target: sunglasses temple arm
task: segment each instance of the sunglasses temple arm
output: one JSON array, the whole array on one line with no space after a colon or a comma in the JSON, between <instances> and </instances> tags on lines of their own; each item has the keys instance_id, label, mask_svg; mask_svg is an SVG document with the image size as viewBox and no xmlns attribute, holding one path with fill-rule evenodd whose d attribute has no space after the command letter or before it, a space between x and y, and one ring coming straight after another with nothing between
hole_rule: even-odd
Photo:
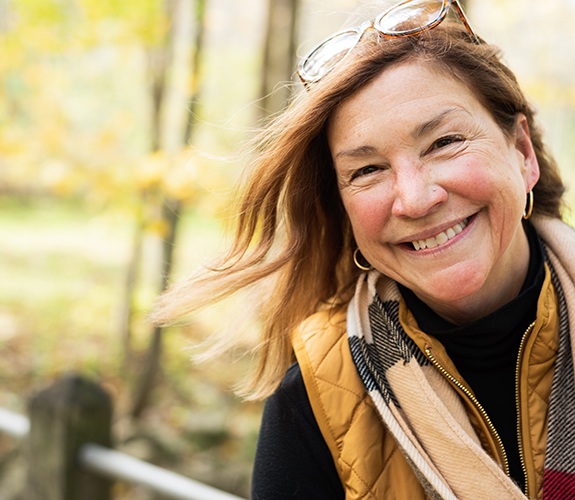
<instances>
[{"instance_id":1,"label":"sunglasses temple arm","mask_svg":"<svg viewBox=\"0 0 575 500\"><path fill-rule=\"evenodd\" d=\"M481 42L479 38L474 31L471 26L466 16L462 7L457 0L453 0L452 5L454 6L456 11L467 30L474 40L476 44L480 44Z\"/></svg>"}]
</instances>

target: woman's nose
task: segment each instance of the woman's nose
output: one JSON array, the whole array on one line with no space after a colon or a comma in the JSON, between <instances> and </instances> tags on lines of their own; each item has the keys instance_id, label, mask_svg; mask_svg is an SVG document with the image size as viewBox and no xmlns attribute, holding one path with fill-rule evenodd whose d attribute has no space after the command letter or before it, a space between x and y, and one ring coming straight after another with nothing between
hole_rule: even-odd
<instances>
[{"instance_id":1,"label":"woman's nose","mask_svg":"<svg viewBox=\"0 0 575 500\"><path fill-rule=\"evenodd\" d=\"M394 197L392 207L392 214L397 217L421 218L434 211L434 209L444 203L447 199L447 191L432 180L420 169L414 169L412 168L400 173L395 176Z\"/></svg>"}]
</instances>

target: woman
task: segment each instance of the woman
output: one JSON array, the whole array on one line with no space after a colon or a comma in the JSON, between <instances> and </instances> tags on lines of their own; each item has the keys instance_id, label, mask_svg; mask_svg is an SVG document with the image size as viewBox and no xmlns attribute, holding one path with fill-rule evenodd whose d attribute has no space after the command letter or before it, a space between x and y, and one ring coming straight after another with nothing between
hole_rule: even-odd
<instances>
[{"instance_id":1,"label":"woman","mask_svg":"<svg viewBox=\"0 0 575 500\"><path fill-rule=\"evenodd\" d=\"M265 303L260 362L249 389L253 397L267 396L253 476L253 499L376 498L386 499L453 498L575 498L574 408L575 392L570 336L573 325L575 233L560 220L563 186L555 163L545 149L531 109L510 70L501 63L497 50L475 36L457 2L410 0L390 9L373 23L337 34L306 57L299 70L307 89L262 136L256 162L242 190L235 241L229 254L209 272L173 288L164 297L157 317L165 322L256 282L274 279ZM462 22L442 22L451 9Z\"/></svg>"}]
</instances>

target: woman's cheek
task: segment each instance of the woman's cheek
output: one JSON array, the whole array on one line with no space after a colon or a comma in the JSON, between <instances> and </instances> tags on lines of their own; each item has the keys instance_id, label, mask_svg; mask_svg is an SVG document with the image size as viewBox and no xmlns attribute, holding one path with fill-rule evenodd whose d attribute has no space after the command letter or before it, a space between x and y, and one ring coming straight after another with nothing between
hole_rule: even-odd
<instances>
[{"instance_id":1,"label":"woman's cheek","mask_svg":"<svg viewBox=\"0 0 575 500\"><path fill-rule=\"evenodd\" d=\"M389 205L381 196L375 195L367 195L367 193L362 193L363 195L354 196L345 205L356 239L371 239L378 238L389 216L390 210Z\"/></svg>"}]
</instances>

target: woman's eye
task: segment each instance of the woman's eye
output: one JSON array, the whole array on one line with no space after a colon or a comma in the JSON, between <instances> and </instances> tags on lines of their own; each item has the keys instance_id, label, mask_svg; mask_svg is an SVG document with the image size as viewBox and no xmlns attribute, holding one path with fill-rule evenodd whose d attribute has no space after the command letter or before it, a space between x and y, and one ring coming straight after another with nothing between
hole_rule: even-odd
<instances>
[{"instance_id":1,"label":"woman's eye","mask_svg":"<svg viewBox=\"0 0 575 500\"><path fill-rule=\"evenodd\" d=\"M459 143L465 140L460 136L445 136L435 141L430 148L430 152L431 151L443 148L451 145L455 143Z\"/></svg>"},{"instance_id":2,"label":"woman's eye","mask_svg":"<svg viewBox=\"0 0 575 500\"><path fill-rule=\"evenodd\" d=\"M352 174L351 180L368 175L380 169L379 168L379 167L371 165L364 167L357 170Z\"/></svg>"}]
</instances>

